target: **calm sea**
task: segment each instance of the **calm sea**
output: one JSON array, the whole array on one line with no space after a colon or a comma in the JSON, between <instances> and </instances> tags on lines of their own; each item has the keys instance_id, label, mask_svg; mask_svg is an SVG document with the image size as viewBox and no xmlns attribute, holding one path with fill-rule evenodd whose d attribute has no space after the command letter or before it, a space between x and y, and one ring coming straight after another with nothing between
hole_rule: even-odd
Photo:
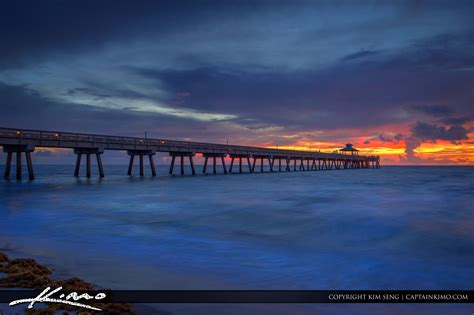
<instances>
[{"instance_id":1,"label":"calm sea","mask_svg":"<svg viewBox=\"0 0 474 315\"><path fill-rule=\"evenodd\" d=\"M357 170L238 175L168 176L166 167L159 167L159 177L126 177L126 166L105 166L106 176L103 180L72 177L73 166L36 166L37 179L32 182L0 179L0 249L13 257L31 257L53 268L59 277L78 276L99 286L115 289L474 289L474 167L384 167L378 170ZM178 314L209 313L224 313L321 314L413 313L430 314L458 313L472 314L472 305L461 305L195 305L157 305L156 308Z\"/></svg>"}]
</instances>

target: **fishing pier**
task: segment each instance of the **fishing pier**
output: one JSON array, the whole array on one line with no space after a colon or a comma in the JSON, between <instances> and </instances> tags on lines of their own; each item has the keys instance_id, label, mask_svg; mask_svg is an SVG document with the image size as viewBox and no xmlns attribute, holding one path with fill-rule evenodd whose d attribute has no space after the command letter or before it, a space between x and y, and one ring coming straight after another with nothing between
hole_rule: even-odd
<instances>
[{"instance_id":1,"label":"fishing pier","mask_svg":"<svg viewBox=\"0 0 474 315\"><path fill-rule=\"evenodd\" d=\"M270 172L283 172L334 170L380 168L380 156L367 156L361 155L348 144L336 153L329 153L295 150L287 150L247 146L181 141L133 137L52 131L5 128L0 128L0 144L7 155L4 173L4 178L9 178L14 154L16 159L16 179L21 180L22 176L22 154L25 157L29 180L35 179L32 157L32 152L37 148L53 148L72 149L76 155L76 161L74 171L74 176L79 176L83 157L85 158L85 177L91 177L91 158L95 156L99 177L105 177L101 156L107 150L124 151L129 155L128 175L132 175L133 165L137 157L139 165L139 175L144 176L144 163L147 156L152 177L157 175L153 157L158 152L168 153L171 159L169 174L173 174L175 165L179 163L180 174L185 175L185 164L189 163L192 175L196 175L197 171L193 159L198 154L204 158L202 173L210 173L217 174L217 168L221 166L223 174L264 172L264 164ZM226 158L230 159L230 165L226 166Z\"/></svg>"}]
</instances>

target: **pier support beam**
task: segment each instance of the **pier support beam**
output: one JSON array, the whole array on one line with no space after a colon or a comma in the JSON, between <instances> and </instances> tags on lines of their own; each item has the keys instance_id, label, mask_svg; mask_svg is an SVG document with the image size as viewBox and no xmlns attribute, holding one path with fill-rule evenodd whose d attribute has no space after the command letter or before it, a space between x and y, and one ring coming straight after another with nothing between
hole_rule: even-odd
<instances>
[{"instance_id":1,"label":"pier support beam","mask_svg":"<svg viewBox=\"0 0 474 315\"><path fill-rule=\"evenodd\" d=\"M232 173L232 170L234 162L234 157L231 157L231 163L229 169L229 173Z\"/></svg>"},{"instance_id":2,"label":"pier support beam","mask_svg":"<svg viewBox=\"0 0 474 315\"><path fill-rule=\"evenodd\" d=\"M34 146L30 145L3 145L3 151L7 154L7 158L4 172L4 176L7 180L10 177L12 161L13 157L13 153L16 153L16 179L21 181L22 177L22 153L25 154L29 179L32 180L35 178L32 162L31 153L35 150Z\"/></svg>"},{"instance_id":3,"label":"pier support beam","mask_svg":"<svg viewBox=\"0 0 474 315\"><path fill-rule=\"evenodd\" d=\"M139 168L140 176L144 176L144 163L143 154L139 154L139 162L140 160Z\"/></svg>"},{"instance_id":4,"label":"pier support beam","mask_svg":"<svg viewBox=\"0 0 474 315\"><path fill-rule=\"evenodd\" d=\"M260 173L266 172L265 171L265 160L268 161L269 171L272 172L274 171L273 167L274 163L277 158L271 155L263 154L255 154L253 155L252 156L253 160L252 165L250 168L251 173L255 171L255 166L257 163L257 161L259 161L260 167Z\"/></svg>"},{"instance_id":5,"label":"pier support beam","mask_svg":"<svg viewBox=\"0 0 474 315\"><path fill-rule=\"evenodd\" d=\"M86 153L86 175L87 177L91 177L91 162L90 153Z\"/></svg>"},{"instance_id":6,"label":"pier support beam","mask_svg":"<svg viewBox=\"0 0 474 315\"><path fill-rule=\"evenodd\" d=\"M74 176L77 177L79 176L81 162L81 158L84 153L86 156L86 177L90 178L91 176L91 155L94 154L96 155L97 164L99 172L99 175L101 178L105 176L101 158L101 154L105 151L101 148L75 148L73 152L77 155Z\"/></svg>"},{"instance_id":7,"label":"pier support beam","mask_svg":"<svg viewBox=\"0 0 474 315\"><path fill-rule=\"evenodd\" d=\"M21 166L21 152L17 152L16 155L16 178L17 180L21 180L22 175L21 168L22 164Z\"/></svg>"},{"instance_id":8,"label":"pier support beam","mask_svg":"<svg viewBox=\"0 0 474 315\"><path fill-rule=\"evenodd\" d=\"M334 167L335 169L335 161L334 159L330 159L329 162L329 168L331 171Z\"/></svg>"},{"instance_id":9,"label":"pier support beam","mask_svg":"<svg viewBox=\"0 0 474 315\"><path fill-rule=\"evenodd\" d=\"M152 155L148 155L149 159L149 162L152 173L152 176L156 176L156 169L154 163L153 157Z\"/></svg>"},{"instance_id":10,"label":"pier support beam","mask_svg":"<svg viewBox=\"0 0 474 315\"><path fill-rule=\"evenodd\" d=\"M317 169L316 159L314 159L312 160L311 169L312 171L316 171Z\"/></svg>"},{"instance_id":11,"label":"pier support beam","mask_svg":"<svg viewBox=\"0 0 474 315\"><path fill-rule=\"evenodd\" d=\"M253 173L255 168L256 161L255 157L252 163L252 166L250 170L250 173Z\"/></svg>"},{"instance_id":12,"label":"pier support beam","mask_svg":"<svg viewBox=\"0 0 474 315\"><path fill-rule=\"evenodd\" d=\"M127 175L131 176L132 174L133 164L135 155L130 155L129 165ZM80 156L78 156L79 164L80 162Z\"/></svg>"},{"instance_id":13,"label":"pier support beam","mask_svg":"<svg viewBox=\"0 0 474 315\"><path fill-rule=\"evenodd\" d=\"M227 156L227 153L203 153L203 157L205 158L205 163L203 169L203 173L207 175L207 163L209 158L212 158L213 168L212 174L217 174L217 158L220 158L223 171L224 174L227 174L227 170L224 158ZM233 163L233 158L231 163L232 165ZM240 166L241 164L241 158L240 160Z\"/></svg>"},{"instance_id":14,"label":"pier support beam","mask_svg":"<svg viewBox=\"0 0 474 315\"><path fill-rule=\"evenodd\" d=\"M185 157L188 157L191 168L192 175L196 174L194 165L193 160L194 155L195 157L195 152L181 152L177 151L179 152L169 152L169 154L172 158L169 171L169 174L172 175L174 171L174 167L176 159L177 158L179 158L180 166L180 175L185 175ZM207 160L206 163L207 165Z\"/></svg>"},{"instance_id":15,"label":"pier support beam","mask_svg":"<svg viewBox=\"0 0 474 315\"><path fill-rule=\"evenodd\" d=\"M96 158L99 172L99 175L102 179L105 176L103 167L102 163L101 154L96 154Z\"/></svg>"},{"instance_id":16,"label":"pier support beam","mask_svg":"<svg viewBox=\"0 0 474 315\"><path fill-rule=\"evenodd\" d=\"M302 171L300 170L304 171L305 170L304 165L304 159L301 159L300 162L299 170Z\"/></svg>"},{"instance_id":17,"label":"pier support beam","mask_svg":"<svg viewBox=\"0 0 474 315\"><path fill-rule=\"evenodd\" d=\"M10 174L12 158L13 153L12 152L8 152L7 155L6 165L5 167L4 176L7 180L9 178Z\"/></svg>"},{"instance_id":18,"label":"pier support beam","mask_svg":"<svg viewBox=\"0 0 474 315\"><path fill-rule=\"evenodd\" d=\"M225 159L222 155L221 158L221 162L224 172L224 174L227 174L227 170L225 162Z\"/></svg>"},{"instance_id":19,"label":"pier support beam","mask_svg":"<svg viewBox=\"0 0 474 315\"><path fill-rule=\"evenodd\" d=\"M152 176L156 176L156 170L155 165L153 161L153 155L155 155L157 150L153 150L149 149L151 150L127 150L127 153L130 157L127 175L130 176L132 175L133 168L135 156L139 156L139 172L140 176L144 176L144 156L148 156L149 160L150 169L151 169ZM100 171L100 166L99 169Z\"/></svg>"},{"instance_id":20,"label":"pier support beam","mask_svg":"<svg viewBox=\"0 0 474 315\"><path fill-rule=\"evenodd\" d=\"M322 159L322 162L320 166L320 170L325 169L327 169L327 163L326 159Z\"/></svg>"},{"instance_id":21,"label":"pier support beam","mask_svg":"<svg viewBox=\"0 0 474 315\"><path fill-rule=\"evenodd\" d=\"M82 154L77 154L75 168L74 176L77 177L79 176L80 166Z\"/></svg>"},{"instance_id":22,"label":"pier support beam","mask_svg":"<svg viewBox=\"0 0 474 315\"><path fill-rule=\"evenodd\" d=\"M229 169L229 173L233 173L233 169L234 161L235 160L237 159L239 163L239 173L243 173L243 161L241 160L245 159L247 160L248 170L249 174L253 172L252 162L250 161L250 157L252 157L248 154L229 154L229 156L231 159L231 161Z\"/></svg>"}]
</instances>

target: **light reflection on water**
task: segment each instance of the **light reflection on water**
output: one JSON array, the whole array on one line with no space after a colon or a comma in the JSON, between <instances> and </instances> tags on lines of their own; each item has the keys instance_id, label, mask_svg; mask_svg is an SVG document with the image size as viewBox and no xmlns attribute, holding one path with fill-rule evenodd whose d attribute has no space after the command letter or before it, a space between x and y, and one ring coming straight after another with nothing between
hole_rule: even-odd
<instances>
[{"instance_id":1,"label":"light reflection on water","mask_svg":"<svg viewBox=\"0 0 474 315\"><path fill-rule=\"evenodd\" d=\"M379 170L357 170L220 176L126 177L126 166L106 166L106 179L76 179L71 176L72 166L36 166L37 180L32 182L0 181L1 190L0 249L14 256L34 257L54 267L58 273L76 275L105 287L133 289L213 289L226 288L255 289L472 289L474 252L473 211L474 171L468 167L385 167ZM166 174L167 169L160 167L159 174ZM399 310L410 306L397 306Z\"/></svg>"}]
</instances>

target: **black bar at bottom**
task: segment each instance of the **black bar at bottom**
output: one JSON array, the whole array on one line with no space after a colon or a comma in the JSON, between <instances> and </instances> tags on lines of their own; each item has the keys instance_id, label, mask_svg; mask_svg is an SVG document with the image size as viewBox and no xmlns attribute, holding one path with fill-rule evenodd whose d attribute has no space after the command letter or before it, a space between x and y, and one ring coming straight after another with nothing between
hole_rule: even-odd
<instances>
[{"instance_id":1,"label":"black bar at bottom","mask_svg":"<svg viewBox=\"0 0 474 315\"><path fill-rule=\"evenodd\" d=\"M79 294L87 293L91 296L95 296L100 293L105 293L107 297L95 302L114 303L188 303L474 303L474 290L352 290L275 290L117 290L113 291L107 290L95 290L93 291L75 291ZM34 298L42 292L35 290L14 290L6 289L0 291L0 303L8 303L14 300ZM62 290L49 298L58 298L63 293L67 294L72 292ZM86 304L93 304L93 300L82 300Z\"/></svg>"}]
</instances>

